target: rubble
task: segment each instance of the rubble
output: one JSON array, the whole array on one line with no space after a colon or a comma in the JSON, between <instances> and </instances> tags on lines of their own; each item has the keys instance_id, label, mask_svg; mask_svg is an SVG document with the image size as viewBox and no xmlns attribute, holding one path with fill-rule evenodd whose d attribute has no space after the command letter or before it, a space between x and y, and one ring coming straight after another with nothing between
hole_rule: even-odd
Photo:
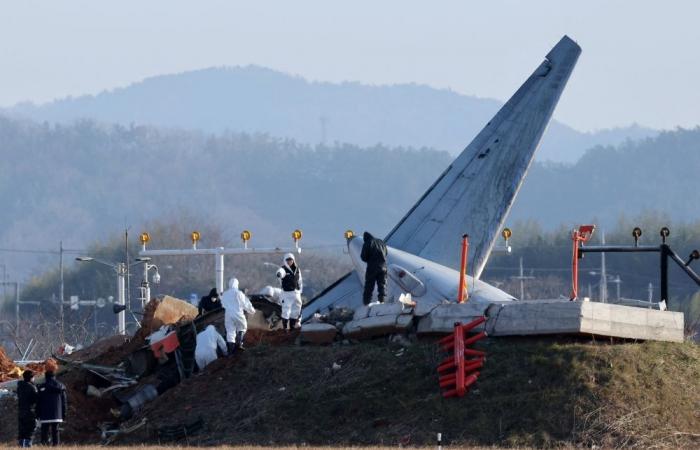
<instances>
[{"instance_id":1,"label":"rubble","mask_svg":"<svg viewBox=\"0 0 700 450\"><path fill-rule=\"evenodd\" d=\"M154 331L160 328L164 325L173 324L184 321L191 321L198 315L198 308L189 303L171 296L165 295L159 299L157 307L154 311L147 328Z\"/></svg>"},{"instance_id":2,"label":"rubble","mask_svg":"<svg viewBox=\"0 0 700 450\"><path fill-rule=\"evenodd\" d=\"M333 342L338 334L335 326L327 323L313 323L309 324L305 324L302 328L300 333L301 341L302 343L323 344L329 344Z\"/></svg>"},{"instance_id":3,"label":"rubble","mask_svg":"<svg viewBox=\"0 0 700 450\"><path fill-rule=\"evenodd\" d=\"M14 362L6 353L3 347L0 347L0 383L11 381L20 379L24 370L31 370L38 375L44 373L44 367L43 363L29 363L21 367Z\"/></svg>"}]
</instances>

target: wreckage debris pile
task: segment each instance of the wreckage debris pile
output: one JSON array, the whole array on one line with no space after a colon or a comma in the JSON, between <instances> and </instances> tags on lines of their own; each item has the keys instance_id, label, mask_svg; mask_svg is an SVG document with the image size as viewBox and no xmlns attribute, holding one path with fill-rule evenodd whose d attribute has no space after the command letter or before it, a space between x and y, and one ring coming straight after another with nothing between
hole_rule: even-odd
<instances>
[{"instance_id":1,"label":"wreckage debris pile","mask_svg":"<svg viewBox=\"0 0 700 450\"><path fill-rule=\"evenodd\" d=\"M23 371L27 369L32 370L36 375L44 372L43 364L39 363L30 363L23 367L17 366L13 360L6 354L4 348L0 347L0 382L3 382L21 378Z\"/></svg>"},{"instance_id":2,"label":"wreckage debris pile","mask_svg":"<svg viewBox=\"0 0 700 450\"><path fill-rule=\"evenodd\" d=\"M83 371L77 370L69 370L59 376L60 381L66 386L68 398L68 404L67 419L64 426L63 440L67 442L93 443L99 441L98 425L102 422L115 420L109 411L117 406L117 402L110 398L98 398L90 397L86 394L87 384Z\"/></svg>"},{"instance_id":3,"label":"wreckage debris pile","mask_svg":"<svg viewBox=\"0 0 700 450\"><path fill-rule=\"evenodd\" d=\"M82 361L93 361L99 364L109 365L108 359L114 359L115 365L120 361L118 357L114 358L112 354L119 351L119 349L131 340L128 336L116 335L101 339L89 346L73 352L68 355L64 355L64 359L77 362Z\"/></svg>"},{"instance_id":4,"label":"wreckage debris pile","mask_svg":"<svg viewBox=\"0 0 700 450\"><path fill-rule=\"evenodd\" d=\"M145 374L139 380L128 374L130 365L123 364L147 345L147 338L165 323L182 325L191 323L191 306L175 299L164 301L153 300L147 305L141 327L132 337L114 336L100 340L85 348L59 358L61 365L58 375L59 380L66 386L68 397L67 419L62 428L64 442L89 444L101 442L101 430L112 430L129 428L134 423L128 417L120 416L126 403L124 399L149 385L160 387L162 375L169 373L171 364L166 364L154 373ZM286 333L282 330L256 329L252 328L246 336L246 344L251 347L263 344L275 346L291 345L298 338L299 332ZM14 373L13 378L21 378L21 371L2 351L1 355L2 373ZM16 398L4 399L0 407L12 417L16 415ZM190 391L177 389L175 395L166 397L175 402L181 397L183 401L189 402ZM205 319L196 326L200 328L210 322L216 325L223 320L223 313ZM100 396L99 392L113 387L125 381L128 385L135 382L139 384L114 390ZM188 428L191 424L187 412L183 412L175 425L185 424ZM239 357L226 359L225 365L235 364ZM137 412L133 420L137 422L143 419L143 413ZM13 438L3 431L2 441ZM12 420L11 434L15 432L16 421ZM151 427L149 435L160 430ZM99 385L104 381L111 384Z\"/></svg>"},{"instance_id":5,"label":"wreckage debris pile","mask_svg":"<svg viewBox=\"0 0 700 450\"><path fill-rule=\"evenodd\" d=\"M0 346L0 382L6 381L14 379L20 378L21 374L21 369L16 365L12 359L8 357L4 349Z\"/></svg>"}]
</instances>

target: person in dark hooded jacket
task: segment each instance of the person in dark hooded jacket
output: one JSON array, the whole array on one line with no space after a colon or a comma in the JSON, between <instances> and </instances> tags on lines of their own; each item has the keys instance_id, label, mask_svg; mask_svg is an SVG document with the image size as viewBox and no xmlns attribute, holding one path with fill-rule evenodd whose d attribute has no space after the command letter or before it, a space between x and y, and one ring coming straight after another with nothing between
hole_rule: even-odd
<instances>
[{"instance_id":1,"label":"person in dark hooded jacket","mask_svg":"<svg viewBox=\"0 0 700 450\"><path fill-rule=\"evenodd\" d=\"M198 307L198 315L201 315L207 312L213 311L222 308L219 295L216 288L212 288L208 295L201 297Z\"/></svg>"},{"instance_id":2,"label":"person in dark hooded jacket","mask_svg":"<svg viewBox=\"0 0 700 450\"><path fill-rule=\"evenodd\" d=\"M383 240L374 237L368 232L364 232L363 239L364 242L361 253L361 258L366 264L365 282L363 296L363 303L366 305L370 303L372 296L375 283L377 286L378 296L378 300L381 304L385 301L386 295L387 267L387 250L386 245Z\"/></svg>"},{"instance_id":3,"label":"person in dark hooded jacket","mask_svg":"<svg viewBox=\"0 0 700 450\"><path fill-rule=\"evenodd\" d=\"M30 370L25 370L22 375L24 380L19 381L17 386L18 406L18 443L19 447L31 447L33 435L36 427L36 419L34 410L37 400L37 389L33 382L33 372Z\"/></svg>"},{"instance_id":4,"label":"person in dark hooded jacket","mask_svg":"<svg viewBox=\"0 0 700 450\"><path fill-rule=\"evenodd\" d=\"M59 445L60 441L58 425L63 422L66 415L67 405L67 396L65 386L55 378L55 372L57 369L56 361L50 360L46 362L45 382L38 386L37 414L41 425L41 439L42 445L48 445L49 441L49 433L51 436L51 444L55 446Z\"/></svg>"}]
</instances>

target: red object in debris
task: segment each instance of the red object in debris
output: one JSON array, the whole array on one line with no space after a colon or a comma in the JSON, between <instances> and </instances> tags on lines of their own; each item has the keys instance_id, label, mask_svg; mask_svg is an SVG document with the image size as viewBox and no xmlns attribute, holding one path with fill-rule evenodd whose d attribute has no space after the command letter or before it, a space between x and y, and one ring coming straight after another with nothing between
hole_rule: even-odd
<instances>
[{"instance_id":1,"label":"red object in debris","mask_svg":"<svg viewBox=\"0 0 700 450\"><path fill-rule=\"evenodd\" d=\"M478 369L482 367L485 360L485 352L467 348L466 347L487 336L486 332L480 332L466 339L468 332L487 320L483 316L465 325L456 324L453 334L442 339L438 342L442 349L453 354L445 358L437 368L439 375L439 387L447 390L442 394L446 398L464 396L471 385L475 383L479 375Z\"/></svg>"},{"instance_id":2,"label":"red object in debris","mask_svg":"<svg viewBox=\"0 0 700 450\"><path fill-rule=\"evenodd\" d=\"M579 252L579 245L588 241L592 235L595 229L595 225L582 225L577 229L572 232L573 255L572 256L572 291L570 297L570 301L576 300L578 295L578 260L580 259Z\"/></svg>"},{"instance_id":3,"label":"red object in debris","mask_svg":"<svg viewBox=\"0 0 700 450\"><path fill-rule=\"evenodd\" d=\"M155 357L158 358L164 357L166 353L170 353L176 350L180 345L177 335L175 331L173 331L162 339L156 342L151 344L151 349L153 352Z\"/></svg>"}]
</instances>

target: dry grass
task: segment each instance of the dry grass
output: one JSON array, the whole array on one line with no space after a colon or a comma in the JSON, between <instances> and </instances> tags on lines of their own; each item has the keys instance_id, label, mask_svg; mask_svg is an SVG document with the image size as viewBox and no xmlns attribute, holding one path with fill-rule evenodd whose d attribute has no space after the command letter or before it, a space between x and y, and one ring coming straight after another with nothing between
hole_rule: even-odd
<instances>
[{"instance_id":1,"label":"dry grass","mask_svg":"<svg viewBox=\"0 0 700 450\"><path fill-rule=\"evenodd\" d=\"M242 448L309 446L315 448L380 448L385 445L435 447L436 432L442 432L445 447L489 448L493 445L511 447L567 447L700 448L700 347L692 344L583 342L546 339L490 339L481 346L489 356L478 384L465 398L444 400L439 394L435 369L441 357L428 341L413 345L400 354L398 345L379 342L333 347L260 346L251 349L238 359L222 359L209 366L205 372L168 391L145 409L149 424L136 435L120 438L115 444L159 444L155 430L165 425L184 424L202 416L205 428L187 440L160 443L170 445L185 444L216 447L226 444ZM330 369L334 362L342 366L337 372Z\"/></svg>"},{"instance_id":2,"label":"dry grass","mask_svg":"<svg viewBox=\"0 0 700 450\"><path fill-rule=\"evenodd\" d=\"M351 449L374 450L393 450L397 447L379 446L365 446L361 447L357 446L352 447L334 446L282 446L276 447L254 446L247 446L214 446L206 447L210 450L221 450L225 449L244 450L296 450L300 449L309 450L336 450ZM199 449L202 447L186 446L179 446L165 445L161 446L143 445L136 445L132 446L120 446L118 447L112 446L108 448L118 450L161 450L165 448L175 448L183 450L192 449ZM82 450L103 449L106 447L94 445L88 445L84 446L61 446L60 449L73 450ZM497 450L504 447L494 447L459 447L463 449L474 450ZM507 447L511 450L525 450L531 447ZM0 448L17 448L14 446L0 445ZM410 447L413 448L435 448L435 446L428 446L426 447Z\"/></svg>"}]
</instances>

